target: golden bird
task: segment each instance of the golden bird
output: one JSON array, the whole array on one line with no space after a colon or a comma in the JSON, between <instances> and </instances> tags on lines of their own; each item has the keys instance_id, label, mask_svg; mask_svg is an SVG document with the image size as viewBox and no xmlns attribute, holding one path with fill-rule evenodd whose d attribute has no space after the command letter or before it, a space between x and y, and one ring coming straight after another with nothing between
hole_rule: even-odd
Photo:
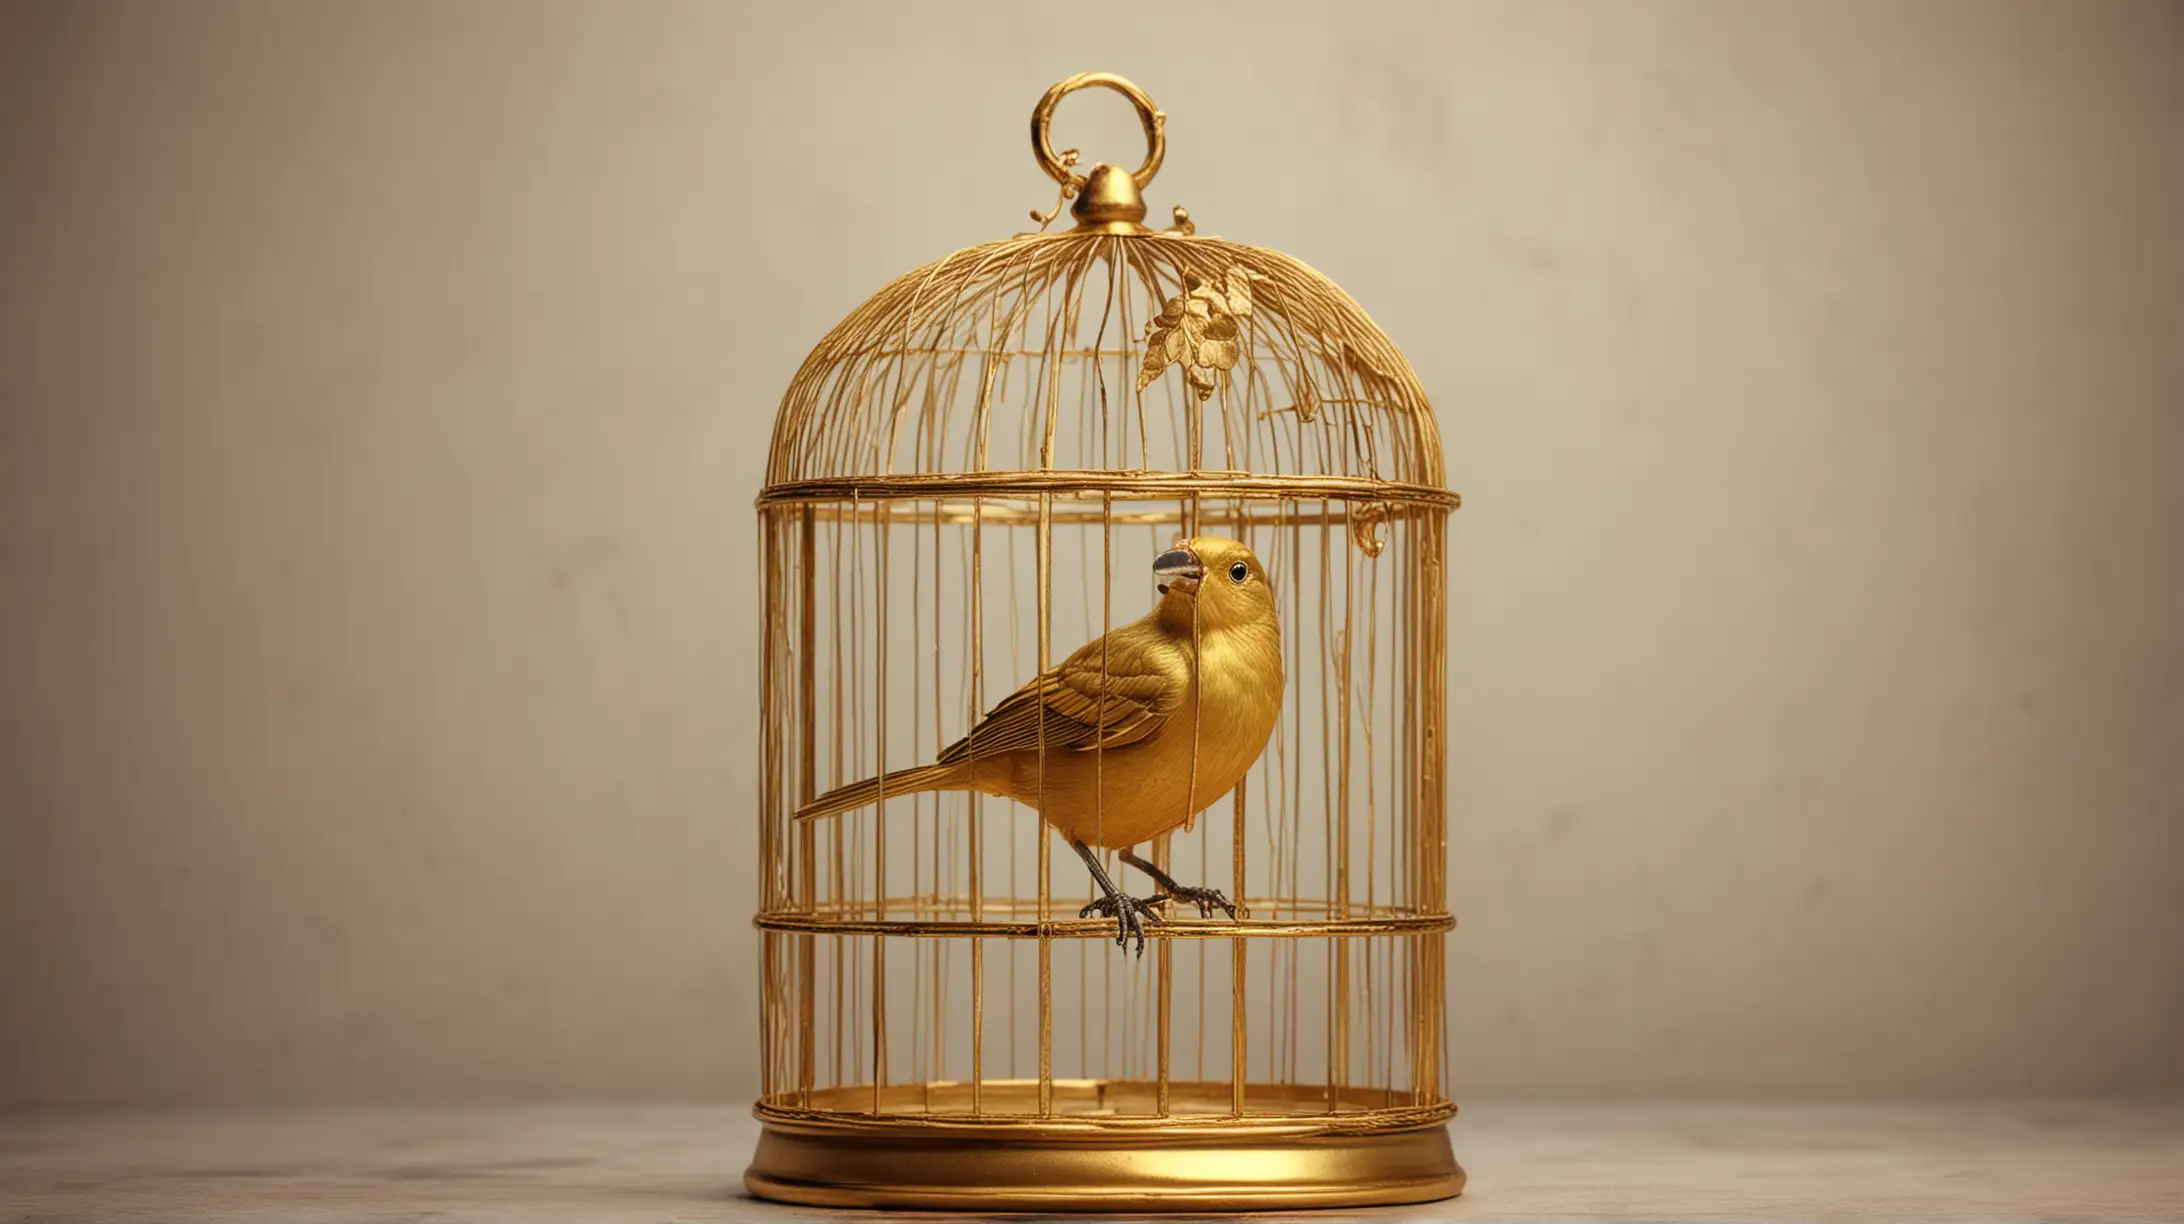
<instances>
[{"instance_id":1,"label":"golden bird","mask_svg":"<svg viewBox=\"0 0 2184 1224\"><path fill-rule=\"evenodd\" d=\"M1204 535L1179 542L1153 561L1159 599L1148 615L1092 641L1000 702L965 736L925 764L835 789L796 811L799 822L846 812L890 796L940 790L970 790L1014 800L1033 808L1077 851L1103 895L1079 912L1116 918L1118 945L1145 948L1144 922L1160 923L1156 903L1171 898L1235 917L1235 907L1217 890L1182 885L1131 848L1186 823L1233 789L1263 752L1279 714L1285 677L1275 599L1261 561L1241 542ZM1093 846L1122 850L1121 858L1166 891L1141 900L1122 893L1102 868Z\"/></svg>"}]
</instances>

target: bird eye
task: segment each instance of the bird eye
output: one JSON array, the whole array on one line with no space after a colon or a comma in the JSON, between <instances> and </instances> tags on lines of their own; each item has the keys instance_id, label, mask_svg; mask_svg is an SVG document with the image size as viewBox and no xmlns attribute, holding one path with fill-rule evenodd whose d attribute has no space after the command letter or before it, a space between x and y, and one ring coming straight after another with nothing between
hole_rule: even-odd
<instances>
[{"instance_id":1,"label":"bird eye","mask_svg":"<svg viewBox=\"0 0 2184 1224\"><path fill-rule=\"evenodd\" d=\"M1240 585L1246 581L1249 575L1249 571L1246 564L1240 561L1235 563L1230 567L1229 574L1233 582Z\"/></svg>"}]
</instances>

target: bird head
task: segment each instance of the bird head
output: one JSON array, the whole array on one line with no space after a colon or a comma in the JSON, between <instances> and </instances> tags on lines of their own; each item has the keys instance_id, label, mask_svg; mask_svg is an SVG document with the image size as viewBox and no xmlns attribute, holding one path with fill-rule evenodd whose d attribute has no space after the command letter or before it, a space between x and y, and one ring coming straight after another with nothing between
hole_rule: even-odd
<instances>
[{"instance_id":1,"label":"bird head","mask_svg":"<svg viewBox=\"0 0 2184 1224\"><path fill-rule=\"evenodd\" d=\"M1261 562L1245 545L1222 537L1202 536L1179 541L1155 559L1153 570L1162 599L1161 610L1164 618L1185 625L1196 619L1200 629L1217 629L1274 622L1276 608L1273 594Z\"/></svg>"}]
</instances>

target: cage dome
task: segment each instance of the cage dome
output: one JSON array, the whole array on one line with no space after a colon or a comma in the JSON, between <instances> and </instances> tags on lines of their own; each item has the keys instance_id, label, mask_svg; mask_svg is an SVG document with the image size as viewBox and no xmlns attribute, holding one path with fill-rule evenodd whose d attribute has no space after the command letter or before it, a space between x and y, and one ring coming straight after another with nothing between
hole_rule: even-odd
<instances>
[{"instance_id":1,"label":"cage dome","mask_svg":"<svg viewBox=\"0 0 2184 1224\"><path fill-rule=\"evenodd\" d=\"M1155 474L1195 473L1192 486L1250 495L1252 475L1294 478L1283 487L1301 492L1408 496L1444 504L1441 448L1430 403L1406 359L1359 305L1323 275L1282 253L1194 233L1098 229L1029 234L956 252L894 280L829 333L801 367L781 407L768 471L769 495L790 496L808 482L907 477L919 491L974 491L994 487L976 476L1000 472L1053 472L1039 487L1080 489L1090 485L1169 496L1185 490Z\"/></svg>"}]
</instances>

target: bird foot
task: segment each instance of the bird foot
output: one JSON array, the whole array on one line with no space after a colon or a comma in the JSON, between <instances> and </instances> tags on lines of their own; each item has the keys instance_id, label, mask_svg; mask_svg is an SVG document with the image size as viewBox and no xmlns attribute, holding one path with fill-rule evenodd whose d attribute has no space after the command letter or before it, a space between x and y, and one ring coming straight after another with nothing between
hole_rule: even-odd
<instances>
[{"instance_id":1,"label":"bird foot","mask_svg":"<svg viewBox=\"0 0 2184 1224\"><path fill-rule=\"evenodd\" d=\"M1238 915L1238 908L1219 891L1209 888L1186 886L1177 886L1170 889L1161 899L1171 897L1178 901L1196 906L1202 917L1209 917L1217 908L1233 921Z\"/></svg>"},{"instance_id":2,"label":"bird foot","mask_svg":"<svg viewBox=\"0 0 2184 1224\"><path fill-rule=\"evenodd\" d=\"M1144 927L1148 924L1158 926L1163 920L1155 907L1160 897L1140 899L1117 893L1110 893L1082 907L1078 917L1087 918L1095 916L1116 918L1118 922L1117 945L1128 951L1134 938L1136 954L1143 955L1146 940Z\"/></svg>"}]
</instances>

